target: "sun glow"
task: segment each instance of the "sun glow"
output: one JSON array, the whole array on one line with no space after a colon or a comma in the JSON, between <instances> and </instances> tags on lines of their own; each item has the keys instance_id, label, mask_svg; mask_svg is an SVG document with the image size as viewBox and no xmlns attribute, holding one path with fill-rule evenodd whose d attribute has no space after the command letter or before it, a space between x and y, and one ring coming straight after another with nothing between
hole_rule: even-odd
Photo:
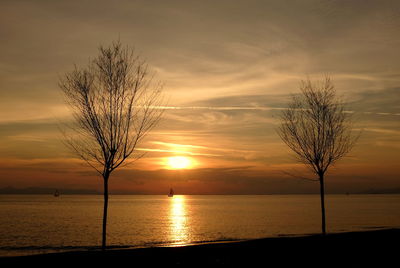
<instances>
[{"instance_id":1,"label":"sun glow","mask_svg":"<svg viewBox=\"0 0 400 268\"><path fill-rule=\"evenodd\" d=\"M173 157L168 157L167 162L168 167L171 169L186 169L191 167L192 166L192 162L190 158L182 156L175 156Z\"/></svg>"}]
</instances>

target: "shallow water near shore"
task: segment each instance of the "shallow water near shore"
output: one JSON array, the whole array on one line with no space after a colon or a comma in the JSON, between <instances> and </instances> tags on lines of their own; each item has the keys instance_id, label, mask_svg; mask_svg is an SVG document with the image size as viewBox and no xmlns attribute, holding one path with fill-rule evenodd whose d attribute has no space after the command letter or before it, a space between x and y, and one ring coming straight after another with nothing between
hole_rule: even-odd
<instances>
[{"instance_id":1,"label":"shallow water near shore","mask_svg":"<svg viewBox=\"0 0 400 268\"><path fill-rule=\"evenodd\" d=\"M195 243L213 241L249 239L287 235L300 235L320 232L320 210L319 195L313 195L199 196L176 195L171 198L165 196L115 195L110 197L108 225L108 245L116 247L148 247L162 245L185 245ZM31 254L97 248L101 243L101 232L103 200L101 195L62 195L58 197L39 195L0 195L0 256L24 255ZM342 232L384 228L400 228L400 195L327 195L326 200L327 226L328 232Z\"/></svg>"}]
</instances>

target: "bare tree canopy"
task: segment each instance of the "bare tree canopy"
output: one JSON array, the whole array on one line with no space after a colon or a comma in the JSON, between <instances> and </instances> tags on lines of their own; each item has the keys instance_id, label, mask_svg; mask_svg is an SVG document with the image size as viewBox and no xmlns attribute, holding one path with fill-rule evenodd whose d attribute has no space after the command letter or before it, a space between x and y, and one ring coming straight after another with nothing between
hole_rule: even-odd
<instances>
[{"instance_id":1,"label":"bare tree canopy","mask_svg":"<svg viewBox=\"0 0 400 268\"><path fill-rule=\"evenodd\" d=\"M65 143L81 158L97 171L104 178L104 196L103 239L103 248L105 248L105 240L108 198L108 180L112 171L127 163L127 158L136 159L142 155L136 153L135 149L138 144L145 136L158 122L162 114L161 105L161 85L154 82L148 71L147 65L139 57L134 55L132 48L125 47L118 41L107 47L100 47L98 57L91 60L86 68L79 68L75 66L74 70L61 79L59 84L66 97L66 102L70 105L75 119L69 130L64 135Z\"/></svg>"},{"instance_id":2,"label":"bare tree canopy","mask_svg":"<svg viewBox=\"0 0 400 268\"><path fill-rule=\"evenodd\" d=\"M162 100L160 96L161 88L160 84L154 84L148 72L147 65L133 54L133 50L123 46L118 42L107 48L101 47L99 56L90 62L88 67L80 69L76 68L70 73L66 74L65 78L60 81L60 86L65 94L67 103L71 106L75 119L73 127L74 133L68 136L66 142L79 156L94 168L102 175L111 172L123 164L125 160L135 152L135 147L141 140L159 121L162 111L159 107Z\"/></svg>"},{"instance_id":3,"label":"bare tree canopy","mask_svg":"<svg viewBox=\"0 0 400 268\"><path fill-rule=\"evenodd\" d=\"M318 84L310 82L310 80L302 81L301 86L301 95L292 95L292 100L287 108L281 114L280 118L281 122L278 132L281 138L295 154L298 160L306 165L318 176L321 187L321 202L323 218L323 233L325 233L324 187L324 176L330 166L350 152L356 141L359 135L354 135L352 131L352 122L351 113L345 111L343 102L338 98L333 84L330 78L326 76L325 80Z\"/></svg>"},{"instance_id":4,"label":"bare tree canopy","mask_svg":"<svg viewBox=\"0 0 400 268\"><path fill-rule=\"evenodd\" d=\"M309 166L315 174L325 173L329 166L344 156L351 150L355 143L358 136L353 135L352 130L352 126L351 113L344 111L344 105L338 98L333 84L329 78L326 78L324 82L319 85L313 84L310 80L302 81L301 88L302 95L294 95L288 108L281 113L281 124L278 132L281 138L296 155L299 161Z\"/></svg>"}]
</instances>

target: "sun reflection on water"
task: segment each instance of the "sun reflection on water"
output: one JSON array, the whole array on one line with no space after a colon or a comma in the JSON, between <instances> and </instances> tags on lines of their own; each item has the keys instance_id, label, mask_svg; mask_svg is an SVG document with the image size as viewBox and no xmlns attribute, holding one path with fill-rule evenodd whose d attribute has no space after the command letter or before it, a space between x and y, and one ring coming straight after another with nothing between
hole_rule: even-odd
<instances>
[{"instance_id":1,"label":"sun reflection on water","mask_svg":"<svg viewBox=\"0 0 400 268\"><path fill-rule=\"evenodd\" d=\"M170 225L170 240L175 242L173 244L180 245L185 244L189 242L188 225L187 218L187 214L185 206L185 197L181 195L174 195L170 200L170 211L169 215Z\"/></svg>"}]
</instances>

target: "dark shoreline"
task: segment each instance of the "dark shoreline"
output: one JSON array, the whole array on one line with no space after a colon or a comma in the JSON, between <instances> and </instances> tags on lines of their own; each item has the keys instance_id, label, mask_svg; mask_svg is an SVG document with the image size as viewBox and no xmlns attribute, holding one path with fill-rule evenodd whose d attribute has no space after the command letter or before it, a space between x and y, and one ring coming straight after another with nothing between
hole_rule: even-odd
<instances>
[{"instance_id":1,"label":"dark shoreline","mask_svg":"<svg viewBox=\"0 0 400 268\"><path fill-rule=\"evenodd\" d=\"M346 267L350 266L386 267L392 264L398 263L398 241L400 241L400 229L385 229L381 230L329 234L325 236L315 235L292 237L267 238L234 242L219 242L178 247L162 247L127 249L116 249L103 252L99 250L87 251L76 251L25 256L0 258L0 264L14 265L19 264L40 265L47 264L58 265L63 264L75 265L86 264L99 265L107 263L114 265L119 263L131 266L166 265L181 265L188 266L211 265L251 265L262 264L266 266L270 264L279 265L305 265L313 267Z\"/></svg>"}]
</instances>

